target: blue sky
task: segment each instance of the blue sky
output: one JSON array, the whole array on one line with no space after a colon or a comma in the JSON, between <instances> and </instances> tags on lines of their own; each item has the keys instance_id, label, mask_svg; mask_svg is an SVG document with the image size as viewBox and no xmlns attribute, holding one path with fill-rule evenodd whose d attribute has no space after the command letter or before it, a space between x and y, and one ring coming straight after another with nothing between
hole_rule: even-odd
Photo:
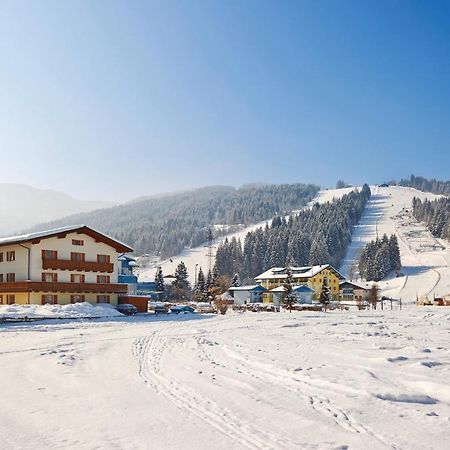
<instances>
[{"instance_id":1,"label":"blue sky","mask_svg":"<svg viewBox=\"0 0 450 450\"><path fill-rule=\"evenodd\" d=\"M259 181L279 183L309 181L332 187L340 177L351 183L374 182L415 174L450 179L450 3L437 1L220 1L91 1L63 2L3 0L0 4L0 149L2 182L15 182L56 189L84 198L123 200L146 194L214 184L240 184Z\"/></svg>"}]
</instances>

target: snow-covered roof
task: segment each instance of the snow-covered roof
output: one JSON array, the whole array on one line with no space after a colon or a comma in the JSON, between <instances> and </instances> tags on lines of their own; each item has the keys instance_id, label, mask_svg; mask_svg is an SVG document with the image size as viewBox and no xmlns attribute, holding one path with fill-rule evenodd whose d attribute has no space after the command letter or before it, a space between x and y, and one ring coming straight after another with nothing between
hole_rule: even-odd
<instances>
[{"instance_id":1,"label":"snow-covered roof","mask_svg":"<svg viewBox=\"0 0 450 450\"><path fill-rule=\"evenodd\" d=\"M339 286L341 286L345 284L349 284L360 289L362 289L366 290L370 289L369 286L359 283L347 280L344 280L339 283Z\"/></svg>"},{"instance_id":2,"label":"snow-covered roof","mask_svg":"<svg viewBox=\"0 0 450 450\"><path fill-rule=\"evenodd\" d=\"M85 225L75 225L71 226L68 226L32 233L8 237L0 238L0 246L10 245L28 242L39 241L43 239L49 238L57 236L62 236L69 233L76 232L80 234L85 234L95 238L95 239L105 243L116 249L119 252L133 252L132 248L120 241Z\"/></svg>"},{"instance_id":3,"label":"snow-covered roof","mask_svg":"<svg viewBox=\"0 0 450 450\"><path fill-rule=\"evenodd\" d=\"M304 285L299 285L301 286L294 286L293 289L296 292L300 292L307 293L314 292L314 290L308 286Z\"/></svg>"},{"instance_id":4,"label":"snow-covered roof","mask_svg":"<svg viewBox=\"0 0 450 450\"><path fill-rule=\"evenodd\" d=\"M122 255L117 259L121 261L126 261L135 262L136 260L137 259L128 255Z\"/></svg>"},{"instance_id":5,"label":"snow-covered roof","mask_svg":"<svg viewBox=\"0 0 450 450\"><path fill-rule=\"evenodd\" d=\"M256 285L241 286L237 287L230 287L229 290L232 291L254 291L252 292L261 291L267 291L267 289L262 286L258 284L254 284Z\"/></svg>"},{"instance_id":6,"label":"snow-covered roof","mask_svg":"<svg viewBox=\"0 0 450 450\"><path fill-rule=\"evenodd\" d=\"M314 290L307 286L303 285L298 285L300 286L293 286L293 291L298 293L305 292L305 293L314 292ZM270 292L284 292L285 290L284 286L279 286L270 290L272 291Z\"/></svg>"},{"instance_id":7,"label":"snow-covered roof","mask_svg":"<svg viewBox=\"0 0 450 450\"><path fill-rule=\"evenodd\" d=\"M308 278L313 277L325 269L332 270L340 279L344 279L343 275L341 274L329 264L321 265L298 267L275 267L270 269L255 277L255 280L272 279L285 279L287 275L286 272L289 268L294 278L299 278L297 277Z\"/></svg>"}]
</instances>

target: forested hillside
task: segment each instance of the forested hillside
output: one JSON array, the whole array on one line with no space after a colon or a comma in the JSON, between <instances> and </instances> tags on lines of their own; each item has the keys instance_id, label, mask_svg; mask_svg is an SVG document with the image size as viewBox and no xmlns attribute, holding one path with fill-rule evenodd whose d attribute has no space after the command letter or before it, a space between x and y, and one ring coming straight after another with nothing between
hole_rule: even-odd
<instances>
[{"instance_id":1,"label":"forested hillside","mask_svg":"<svg viewBox=\"0 0 450 450\"><path fill-rule=\"evenodd\" d=\"M236 239L226 240L218 249L216 257L216 269L220 275L233 276L236 272L245 280L249 280L265 270L275 266L283 267L289 265L301 266L311 264L322 264L329 263L337 267L340 263L351 240L352 229L360 219L367 201L371 194L369 186L365 185L360 192L355 190L338 200L323 204L316 204L310 209L305 210L296 215L291 215L287 221L284 217L277 216L272 222L271 226L267 226L248 233L243 244Z\"/></svg>"},{"instance_id":2,"label":"forested hillside","mask_svg":"<svg viewBox=\"0 0 450 450\"><path fill-rule=\"evenodd\" d=\"M309 184L287 184L285 185L259 185L245 186L238 189L228 186L213 186L185 192L141 199L126 204L89 213L70 216L63 219L40 225L34 229L45 229L74 224L85 224L125 242L133 247L137 254L155 253L165 258L175 255L187 247L194 247L201 244L207 240L211 226L215 237L229 231L213 225L247 225L271 218L276 214L282 214L305 206L317 193L320 187Z\"/></svg>"},{"instance_id":3,"label":"forested hillside","mask_svg":"<svg viewBox=\"0 0 450 450\"><path fill-rule=\"evenodd\" d=\"M415 188L424 192L430 192L435 194L446 195L450 195L450 181L441 181L434 179L428 179L423 177L411 175L409 179L403 179L397 184L401 186L411 187Z\"/></svg>"},{"instance_id":4,"label":"forested hillside","mask_svg":"<svg viewBox=\"0 0 450 450\"><path fill-rule=\"evenodd\" d=\"M443 198L445 197L430 201L426 199L423 201L417 198L413 198L413 214L417 220L426 224L428 228L435 237L450 240L450 198Z\"/></svg>"}]
</instances>

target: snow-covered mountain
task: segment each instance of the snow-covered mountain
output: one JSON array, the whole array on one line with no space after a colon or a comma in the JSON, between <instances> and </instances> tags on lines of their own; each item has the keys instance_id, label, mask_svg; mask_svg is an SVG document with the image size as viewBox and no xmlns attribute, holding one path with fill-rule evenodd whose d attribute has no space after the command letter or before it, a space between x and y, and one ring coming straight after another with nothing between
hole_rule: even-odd
<instances>
[{"instance_id":1,"label":"snow-covered mountain","mask_svg":"<svg viewBox=\"0 0 450 450\"><path fill-rule=\"evenodd\" d=\"M80 200L58 191L37 188L21 184L12 184L0 183L0 235L5 235L14 233L31 227L40 223L61 218L65 216L77 213L90 211L101 208L112 206L112 203L103 201L94 201Z\"/></svg>"},{"instance_id":2,"label":"snow-covered mountain","mask_svg":"<svg viewBox=\"0 0 450 450\"><path fill-rule=\"evenodd\" d=\"M372 194L359 224L354 229L351 242L340 270L345 277L354 278L358 276L354 269L361 249L370 241L385 234L396 234L399 242L403 268L401 277L388 277L379 284L383 294L401 298L406 303L413 303L417 296L450 295L450 243L435 239L423 224L418 223L410 213L413 197L433 199L440 196L430 193L426 193L410 187L392 186L385 187L371 186ZM164 261L143 261L142 267L138 270L141 280L153 280L157 265L161 265L164 274L172 274L181 260L185 262L192 283L197 267L207 268L214 263L214 257L208 258L209 249L203 245L192 249L187 249L180 254ZM212 255L224 239L239 238L243 241L247 233L265 225L265 221L216 239L212 244ZM354 188L321 190L313 201L323 203L340 198Z\"/></svg>"}]
</instances>

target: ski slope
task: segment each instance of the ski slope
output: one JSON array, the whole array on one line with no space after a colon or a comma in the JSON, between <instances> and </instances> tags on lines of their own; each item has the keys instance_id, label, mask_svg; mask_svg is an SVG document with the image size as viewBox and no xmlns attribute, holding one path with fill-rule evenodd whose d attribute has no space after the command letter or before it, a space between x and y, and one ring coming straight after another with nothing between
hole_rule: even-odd
<instances>
[{"instance_id":1,"label":"ski slope","mask_svg":"<svg viewBox=\"0 0 450 450\"><path fill-rule=\"evenodd\" d=\"M340 270L345 277L355 279L359 276L356 268L359 253L365 244L379 236L395 233L398 237L403 267L404 276L397 278L391 277L379 284L383 294L399 298L406 302L414 302L417 296L427 295L430 297L450 294L450 244L434 238L424 225L417 222L411 214L412 199L416 197L434 199L440 196L419 191L413 188L395 186L385 187L371 186L372 195L366 207L360 222L354 229L351 242ZM214 256L208 259L208 247L200 246L192 249L187 249L177 256L160 263L165 274L172 274L178 264L182 261L186 264L192 283L197 269L201 266L205 272L210 264L214 266ZM224 239L235 237L243 242L247 233L264 226L271 221L264 221L227 235L215 240L212 245L212 255ZM312 202L325 203L348 193L354 188L322 190ZM151 266L142 268L138 271L140 280L153 280L157 265L156 263Z\"/></svg>"},{"instance_id":2,"label":"ski slope","mask_svg":"<svg viewBox=\"0 0 450 450\"><path fill-rule=\"evenodd\" d=\"M244 228L239 231L222 236L214 240L212 243L211 251L212 257L208 257L209 249L204 245L190 249L186 249L178 255L160 262L154 262L147 266L141 267L136 270L140 281L153 281L154 279L157 266L161 265L164 275L173 274L178 264L182 261L186 264L188 271L191 283L194 282L196 269L197 271L200 266L204 272L208 272L209 268L214 266L214 259L215 251L226 238L230 240L234 237L243 243L247 233L265 226L267 222L270 226L271 220L267 220ZM317 202L322 203L333 200L333 198L339 198L356 188L343 188L341 189L332 189L320 191L316 197L310 204Z\"/></svg>"},{"instance_id":3,"label":"ski slope","mask_svg":"<svg viewBox=\"0 0 450 450\"><path fill-rule=\"evenodd\" d=\"M126 450L164 449L177 450L305 449L310 450L363 449L446 450L450 441L450 349L447 337L450 327L450 308L410 308L399 311L335 311L327 313L248 313L223 316L140 316L128 318L0 326L0 449L5 450L117 449Z\"/></svg>"},{"instance_id":4,"label":"ski slope","mask_svg":"<svg viewBox=\"0 0 450 450\"><path fill-rule=\"evenodd\" d=\"M423 224L417 222L411 214L413 197L434 199L438 196L411 188L397 186L381 187L371 186L372 195L366 207L361 221L354 229L352 236L352 241L340 270L344 276L355 279L358 277L357 262L360 251L371 240L381 237L385 233L389 235L395 233L398 238L403 267L402 272L404 276L398 278L392 277L378 284L385 295L401 298L405 302L414 302L417 296L427 295L430 297L450 294L450 243L435 239Z\"/></svg>"}]
</instances>

